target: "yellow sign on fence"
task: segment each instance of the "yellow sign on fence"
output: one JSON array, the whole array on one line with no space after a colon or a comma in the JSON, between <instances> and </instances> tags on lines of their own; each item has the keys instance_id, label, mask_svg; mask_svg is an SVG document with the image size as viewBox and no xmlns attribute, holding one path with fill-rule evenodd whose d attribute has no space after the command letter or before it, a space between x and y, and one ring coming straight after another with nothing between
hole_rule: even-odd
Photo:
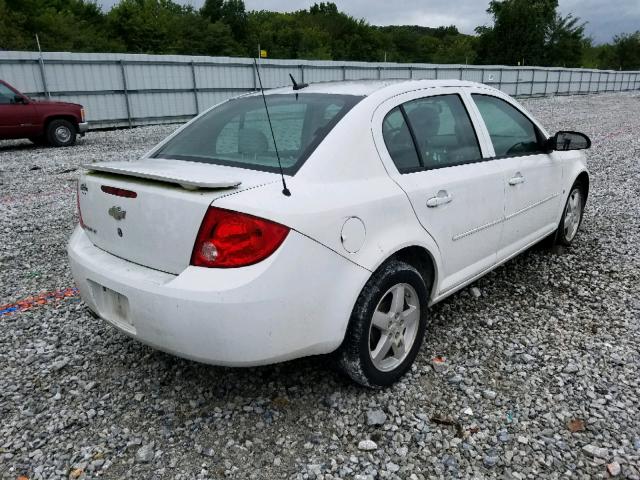
<instances>
[{"instance_id":1,"label":"yellow sign on fence","mask_svg":"<svg viewBox=\"0 0 640 480\"><path fill-rule=\"evenodd\" d=\"M260 50L260 57L263 58L267 58L267 51L265 50Z\"/></svg>"}]
</instances>

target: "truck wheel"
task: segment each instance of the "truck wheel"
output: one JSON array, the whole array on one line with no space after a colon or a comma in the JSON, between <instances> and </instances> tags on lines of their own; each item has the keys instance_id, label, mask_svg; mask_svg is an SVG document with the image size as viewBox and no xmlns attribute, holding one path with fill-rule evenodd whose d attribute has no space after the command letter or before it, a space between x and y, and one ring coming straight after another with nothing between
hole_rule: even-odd
<instances>
[{"instance_id":1,"label":"truck wheel","mask_svg":"<svg viewBox=\"0 0 640 480\"><path fill-rule=\"evenodd\" d=\"M58 119L50 122L46 129L46 139L51 146L58 147L62 147L71 146L75 144L77 132L76 127L69 121L62 119Z\"/></svg>"}]
</instances>

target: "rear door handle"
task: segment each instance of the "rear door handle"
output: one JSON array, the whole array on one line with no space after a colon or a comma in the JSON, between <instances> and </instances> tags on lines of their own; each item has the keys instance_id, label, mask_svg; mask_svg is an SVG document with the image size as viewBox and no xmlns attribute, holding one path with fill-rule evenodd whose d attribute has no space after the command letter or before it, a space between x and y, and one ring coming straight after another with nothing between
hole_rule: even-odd
<instances>
[{"instance_id":1,"label":"rear door handle","mask_svg":"<svg viewBox=\"0 0 640 480\"><path fill-rule=\"evenodd\" d=\"M440 205L446 204L451 202L454 197L445 190L440 190L435 197L429 198L426 203L427 207L434 208Z\"/></svg>"},{"instance_id":2,"label":"rear door handle","mask_svg":"<svg viewBox=\"0 0 640 480\"><path fill-rule=\"evenodd\" d=\"M508 183L513 186L515 185L520 184L525 182L525 179L520 172L517 172L515 176L509 179Z\"/></svg>"}]
</instances>

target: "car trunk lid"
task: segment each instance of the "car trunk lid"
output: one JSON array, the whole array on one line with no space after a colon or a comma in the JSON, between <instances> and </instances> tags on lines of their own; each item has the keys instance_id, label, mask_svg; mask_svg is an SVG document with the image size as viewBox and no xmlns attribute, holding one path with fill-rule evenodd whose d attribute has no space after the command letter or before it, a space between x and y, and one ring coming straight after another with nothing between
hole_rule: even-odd
<instances>
[{"instance_id":1,"label":"car trunk lid","mask_svg":"<svg viewBox=\"0 0 640 480\"><path fill-rule=\"evenodd\" d=\"M169 273L180 274L189 264L195 239L201 223L208 207L215 199L279 180L278 176L270 173L209 164L163 159L149 159L133 162L115 162L87 165L89 172L81 176L79 183L78 200L85 231L94 245L114 255L132 262Z\"/></svg>"}]
</instances>

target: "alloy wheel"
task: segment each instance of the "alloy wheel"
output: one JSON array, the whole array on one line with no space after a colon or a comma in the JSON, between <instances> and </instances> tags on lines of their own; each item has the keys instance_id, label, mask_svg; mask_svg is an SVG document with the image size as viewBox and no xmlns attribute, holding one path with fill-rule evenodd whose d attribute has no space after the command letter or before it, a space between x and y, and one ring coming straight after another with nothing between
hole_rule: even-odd
<instances>
[{"instance_id":1,"label":"alloy wheel","mask_svg":"<svg viewBox=\"0 0 640 480\"><path fill-rule=\"evenodd\" d=\"M581 221L582 213L582 198L581 191L576 187L571 193L567 202L564 218L563 227L564 234L566 241L571 242L576 234Z\"/></svg>"},{"instance_id":2,"label":"alloy wheel","mask_svg":"<svg viewBox=\"0 0 640 480\"><path fill-rule=\"evenodd\" d=\"M374 366L381 371L390 371L398 367L405 359L415 343L420 321L420 305L417 292L410 284L401 283L393 286L384 294L375 309L369 330L369 353Z\"/></svg>"}]
</instances>

